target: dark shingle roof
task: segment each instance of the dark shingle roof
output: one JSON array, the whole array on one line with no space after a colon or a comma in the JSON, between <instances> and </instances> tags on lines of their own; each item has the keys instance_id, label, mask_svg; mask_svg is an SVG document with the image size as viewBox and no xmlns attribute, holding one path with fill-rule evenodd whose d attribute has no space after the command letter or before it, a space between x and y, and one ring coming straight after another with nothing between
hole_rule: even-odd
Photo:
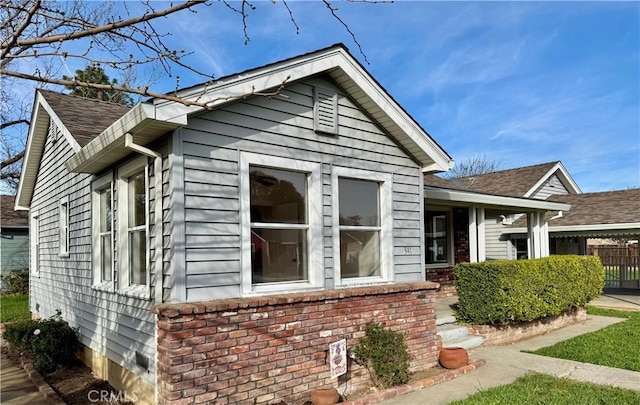
<instances>
[{"instance_id":1,"label":"dark shingle roof","mask_svg":"<svg viewBox=\"0 0 640 405\"><path fill-rule=\"evenodd\" d=\"M4 228L9 227L28 227L28 211L14 211L15 200L15 196L5 195L0 195L0 226Z\"/></svg>"},{"instance_id":2,"label":"dark shingle roof","mask_svg":"<svg viewBox=\"0 0 640 405\"><path fill-rule=\"evenodd\" d=\"M551 228L561 226L579 226L590 225L640 223L640 188L634 189L566 195L554 195L549 197L547 201L563 202L571 205L571 209L564 213L562 217L552 220L549 224ZM513 223L512 227L526 227L526 220L524 216ZM547 219L557 213L554 212L546 212Z\"/></svg>"},{"instance_id":3,"label":"dark shingle roof","mask_svg":"<svg viewBox=\"0 0 640 405\"><path fill-rule=\"evenodd\" d=\"M550 162L541 164L505 170L489 173L460 178L456 180L463 189L491 194L507 196L522 197L550 170L559 162Z\"/></svg>"},{"instance_id":4,"label":"dark shingle roof","mask_svg":"<svg viewBox=\"0 0 640 405\"><path fill-rule=\"evenodd\" d=\"M40 92L81 147L84 146L96 137L105 129L130 110L130 107L98 100L74 96L46 90L39 89Z\"/></svg>"}]
</instances>

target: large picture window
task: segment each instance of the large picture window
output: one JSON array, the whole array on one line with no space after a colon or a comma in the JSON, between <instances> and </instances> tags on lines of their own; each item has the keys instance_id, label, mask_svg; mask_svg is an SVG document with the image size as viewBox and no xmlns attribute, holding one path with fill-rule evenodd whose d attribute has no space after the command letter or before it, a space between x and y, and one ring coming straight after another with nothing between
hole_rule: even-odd
<instances>
[{"instance_id":1,"label":"large picture window","mask_svg":"<svg viewBox=\"0 0 640 405\"><path fill-rule=\"evenodd\" d=\"M393 256L391 251L391 216L391 180L390 175L367 172L352 169L333 167L332 183L334 218L334 262L337 284L344 284L383 281L390 280Z\"/></svg>"},{"instance_id":2,"label":"large picture window","mask_svg":"<svg viewBox=\"0 0 640 405\"><path fill-rule=\"evenodd\" d=\"M242 152L240 168L241 191L242 251L243 269L242 282L244 294L282 291L320 287L322 283L322 204L320 164Z\"/></svg>"},{"instance_id":3,"label":"large picture window","mask_svg":"<svg viewBox=\"0 0 640 405\"><path fill-rule=\"evenodd\" d=\"M450 261L450 222L451 212L446 210L438 211L431 211L427 210L425 213L425 241L426 245L425 249L426 261L427 264L448 264Z\"/></svg>"}]
</instances>

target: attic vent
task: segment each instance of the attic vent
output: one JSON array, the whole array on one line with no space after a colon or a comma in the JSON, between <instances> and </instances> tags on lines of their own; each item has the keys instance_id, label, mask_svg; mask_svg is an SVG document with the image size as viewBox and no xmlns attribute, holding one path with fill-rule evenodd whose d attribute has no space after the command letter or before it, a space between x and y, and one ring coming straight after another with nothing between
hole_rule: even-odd
<instances>
[{"instance_id":1,"label":"attic vent","mask_svg":"<svg viewBox=\"0 0 640 405\"><path fill-rule=\"evenodd\" d=\"M338 134L338 106L337 93L331 90L314 87L314 120L315 130L319 132L324 132L334 134Z\"/></svg>"}]
</instances>

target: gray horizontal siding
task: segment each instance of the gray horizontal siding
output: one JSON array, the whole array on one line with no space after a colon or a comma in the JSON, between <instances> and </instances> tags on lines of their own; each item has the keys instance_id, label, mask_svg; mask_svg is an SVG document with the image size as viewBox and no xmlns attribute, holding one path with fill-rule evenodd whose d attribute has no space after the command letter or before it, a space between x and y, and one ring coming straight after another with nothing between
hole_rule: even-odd
<instances>
[{"instance_id":1,"label":"gray horizontal siding","mask_svg":"<svg viewBox=\"0 0 640 405\"><path fill-rule=\"evenodd\" d=\"M29 248L28 229L11 229L3 228L0 237L0 270L2 275L7 275L11 270L18 269L27 269L29 266Z\"/></svg>"},{"instance_id":2,"label":"gray horizontal siding","mask_svg":"<svg viewBox=\"0 0 640 405\"><path fill-rule=\"evenodd\" d=\"M239 182L238 175L239 152L243 151L272 156L322 163L325 284L333 286L332 206L331 172L332 166L338 166L393 174L393 236L396 279L403 281L416 281L421 279L422 270L420 242L422 214L420 210L420 172L418 164L347 97L339 95L339 136L319 134L314 131L313 112L313 85L338 90L327 80L316 78L303 83L290 84L282 92L287 98L255 97L228 105L190 118L188 126L177 132L181 161L176 167L181 172L174 176L184 184L183 210L184 254L187 300L195 300L239 296L241 275Z\"/></svg>"},{"instance_id":3,"label":"gray horizontal siding","mask_svg":"<svg viewBox=\"0 0 640 405\"><path fill-rule=\"evenodd\" d=\"M557 194L560 195L565 195L569 193L565 186L555 174L550 176L548 180L538 187L531 195L532 198L544 200L548 198L549 196Z\"/></svg>"},{"instance_id":4,"label":"gray horizontal siding","mask_svg":"<svg viewBox=\"0 0 640 405\"><path fill-rule=\"evenodd\" d=\"M45 145L31 205L32 212L38 212L40 225L40 273L38 277L32 277L30 287L30 309L45 318L52 316L59 309L64 319L79 330L81 342L138 375L150 383L155 384L155 319L150 310L152 302L92 289L91 238L91 186L92 176L67 172L63 165L73 154L72 147L57 133L53 123ZM69 199L70 231L69 258L59 258L59 200L66 195ZM145 372L135 365L135 350L143 352L152 359L150 373ZM153 195L153 178L151 178L151 195ZM153 241L153 228L150 233Z\"/></svg>"}]
</instances>

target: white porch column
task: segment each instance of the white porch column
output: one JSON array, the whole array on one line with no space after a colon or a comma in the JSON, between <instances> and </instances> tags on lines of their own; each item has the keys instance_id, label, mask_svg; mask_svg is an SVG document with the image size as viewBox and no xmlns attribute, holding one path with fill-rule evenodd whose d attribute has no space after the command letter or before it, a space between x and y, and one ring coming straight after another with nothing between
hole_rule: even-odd
<instances>
[{"instance_id":1,"label":"white porch column","mask_svg":"<svg viewBox=\"0 0 640 405\"><path fill-rule=\"evenodd\" d=\"M477 243L478 249L477 253L479 262L484 262L486 259L486 252L485 245L486 241L485 232L485 212L484 208L477 208Z\"/></svg>"},{"instance_id":2,"label":"white porch column","mask_svg":"<svg viewBox=\"0 0 640 405\"><path fill-rule=\"evenodd\" d=\"M478 262L477 232L476 209L475 207L469 207L468 211L469 219L469 227L468 231L469 239L469 247L470 261L471 263Z\"/></svg>"},{"instance_id":3,"label":"white porch column","mask_svg":"<svg viewBox=\"0 0 640 405\"><path fill-rule=\"evenodd\" d=\"M530 212L526 214L527 216L527 256L529 259L534 257L534 228L535 213Z\"/></svg>"},{"instance_id":4,"label":"white porch column","mask_svg":"<svg viewBox=\"0 0 640 405\"><path fill-rule=\"evenodd\" d=\"M542 241L541 222L540 220L543 213L535 212L531 214L532 219L531 236L532 239L531 248L533 256L529 258L538 258L542 257Z\"/></svg>"},{"instance_id":5,"label":"white porch column","mask_svg":"<svg viewBox=\"0 0 640 405\"><path fill-rule=\"evenodd\" d=\"M550 241L548 229L548 223L545 218L545 213L541 211L540 215L541 225L541 257L548 257L550 254L549 249Z\"/></svg>"}]
</instances>

